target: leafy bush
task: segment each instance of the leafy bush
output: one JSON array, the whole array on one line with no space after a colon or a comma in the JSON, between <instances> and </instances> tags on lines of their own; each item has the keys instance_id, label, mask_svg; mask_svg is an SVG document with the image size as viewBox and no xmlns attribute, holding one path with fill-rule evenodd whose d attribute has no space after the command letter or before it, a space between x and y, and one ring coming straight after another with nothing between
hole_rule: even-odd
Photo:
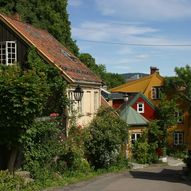
<instances>
[{"instance_id":1,"label":"leafy bush","mask_svg":"<svg viewBox=\"0 0 191 191\"><path fill-rule=\"evenodd\" d=\"M133 158L139 163L144 164L148 162L148 160L149 154L148 156L149 144L147 142L143 141L143 142L139 140L138 140L134 143L133 148Z\"/></svg>"},{"instance_id":2,"label":"leafy bush","mask_svg":"<svg viewBox=\"0 0 191 191\"><path fill-rule=\"evenodd\" d=\"M21 177L16 175L12 175L7 171L0 171L0 190L3 191L29 191L36 190L36 191L39 189L36 187L31 183L26 183L24 179Z\"/></svg>"},{"instance_id":3,"label":"leafy bush","mask_svg":"<svg viewBox=\"0 0 191 191\"><path fill-rule=\"evenodd\" d=\"M22 137L22 143L24 146L24 168L29 171L30 171L32 175L36 178L37 175L41 176L41 172L39 173L37 172L41 169L45 168L50 167L53 162L54 164L54 162L53 158L59 154L62 143L61 144L61 139L59 139L60 134L61 136L61 128L60 130L58 126L59 124L55 121L40 121L32 124L31 126L26 132L25 136Z\"/></svg>"},{"instance_id":4,"label":"leafy bush","mask_svg":"<svg viewBox=\"0 0 191 191\"><path fill-rule=\"evenodd\" d=\"M71 128L70 133L68 138L66 138L62 131L60 127L59 121L55 120L53 121L47 120L49 121L40 121L33 124L27 131L25 136L23 136L22 142L24 146L24 169L29 170L34 178L39 180L49 178L48 174L51 174L51 172L55 172L64 173L67 171L73 171L86 172L91 171L90 165L87 161L84 156L84 142L83 140L86 135L85 130L81 130L75 126Z\"/></svg>"},{"instance_id":5,"label":"leafy bush","mask_svg":"<svg viewBox=\"0 0 191 191\"><path fill-rule=\"evenodd\" d=\"M188 150L187 152L187 146L185 145L180 145L174 146L176 145L170 146L170 144L167 148L167 155L177 158L181 158L182 159L186 157L187 155Z\"/></svg>"},{"instance_id":6,"label":"leafy bush","mask_svg":"<svg viewBox=\"0 0 191 191\"><path fill-rule=\"evenodd\" d=\"M149 163L154 163L158 161L158 157L156 151L158 145L155 139L152 136L153 140L151 141L150 137L153 133L151 132L153 131L147 130L145 131L144 131L140 138L133 144L133 157L137 162L142 164ZM149 131L149 135L148 133ZM150 139L150 143L149 141Z\"/></svg>"},{"instance_id":7,"label":"leafy bush","mask_svg":"<svg viewBox=\"0 0 191 191\"><path fill-rule=\"evenodd\" d=\"M101 108L98 112L96 117L94 118L89 127L90 138L85 141L86 155L90 164L96 168L96 169L101 168L106 168L115 163L116 163L117 159L121 152L121 145L124 144L124 143L127 138L127 124L123 121L122 121L112 108Z\"/></svg>"}]
</instances>

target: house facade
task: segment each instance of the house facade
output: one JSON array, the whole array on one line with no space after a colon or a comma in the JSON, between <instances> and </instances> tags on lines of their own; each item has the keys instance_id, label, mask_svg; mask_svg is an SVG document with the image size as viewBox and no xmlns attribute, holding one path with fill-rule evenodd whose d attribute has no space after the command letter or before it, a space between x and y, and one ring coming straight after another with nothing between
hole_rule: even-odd
<instances>
[{"instance_id":1,"label":"house facade","mask_svg":"<svg viewBox=\"0 0 191 191\"><path fill-rule=\"evenodd\" d=\"M118 111L119 114L122 120L123 119L128 125L128 135L129 135L128 139L127 150L126 150L128 158L129 157L131 157L132 151L132 147L133 145L141 135L146 128L147 128L149 121L132 107L131 104L124 103L120 108Z\"/></svg>"},{"instance_id":2,"label":"house facade","mask_svg":"<svg viewBox=\"0 0 191 191\"><path fill-rule=\"evenodd\" d=\"M26 23L21 22L16 18L2 14L0 14L0 64L8 65L12 65L17 63L23 65L25 64L27 57L27 52L30 47L35 47L38 53L44 61L48 64L52 65L58 69L68 84L67 94L69 99L73 102L73 107L77 112L78 120L78 124L84 126L88 124L91 120L100 106L101 104L101 93L100 89L102 81L94 74L76 57L69 51L59 42L50 34L46 31L35 27ZM84 93L81 101L77 103L74 99L73 91L79 84L82 89Z\"/></svg>"},{"instance_id":3,"label":"house facade","mask_svg":"<svg viewBox=\"0 0 191 191\"><path fill-rule=\"evenodd\" d=\"M131 96L140 94L143 95L136 99L136 101L132 106L135 110L145 117L146 119L150 121L151 120L156 119L156 115L154 107L157 107L160 102L160 92L164 85L164 78L159 74L159 70L155 67L151 67L150 70L150 75L144 77L127 83L117 87L116 87L110 90L113 94L121 94L121 97L118 95L118 99L114 98L113 100L113 104L114 108L116 108L120 106L120 105L124 103L122 93L127 93L128 95L131 100ZM191 123L190 114L186 111L184 111L185 106L183 104L179 104L179 110L175 111L175 115L177 118L177 122L174 126L169 128L168 131L168 144L173 147L180 147L185 145L188 149L189 150L191 150Z\"/></svg>"}]
</instances>

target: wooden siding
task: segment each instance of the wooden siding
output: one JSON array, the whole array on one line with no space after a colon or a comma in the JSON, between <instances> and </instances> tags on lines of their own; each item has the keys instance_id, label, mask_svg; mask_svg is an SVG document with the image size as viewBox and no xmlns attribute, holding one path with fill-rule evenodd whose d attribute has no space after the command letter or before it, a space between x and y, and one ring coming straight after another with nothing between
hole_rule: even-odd
<instances>
[{"instance_id":1,"label":"wooden siding","mask_svg":"<svg viewBox=\"0 0 191 191\"><path fill-rule=\"evenodd\" d=\"M136 102L131 106L137 111L137 103L144 103L144 113L139 113L142 115L147 119L149 120L153 120L156 119L156 113L154 109L143 99L140 97L139 97Z\"/></svg>"},{"instance_id":2,"label":"wooden siding","mask_svg":"<svg viewBox=\"0 0 191 191\"><path fill-rule=\"evenodd\" d=\"M17 62L23 65L26 62L27 56L28 45L19 37L9 28L1 21L0 22L0 42L7 41L16 41L17 45Z\"/></svg>"}]
</instances>

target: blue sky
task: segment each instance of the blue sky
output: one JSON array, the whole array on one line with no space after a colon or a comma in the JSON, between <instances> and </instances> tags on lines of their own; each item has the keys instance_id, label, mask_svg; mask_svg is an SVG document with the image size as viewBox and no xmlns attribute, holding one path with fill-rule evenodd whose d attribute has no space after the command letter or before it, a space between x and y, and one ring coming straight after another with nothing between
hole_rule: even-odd
<instances>
[{"instance_id":1,"label":"blue sky","mask_svg":"<svg viewBox=\"0 0 191 191\"><path fill-rule=\"evenodd\" d=\"M161 75L166 76L170 76L175 75L174 70L175 66L180 67L191 64L191 46L175 46L178 45L191 45L191 0L106 0L68 0L69 5L68 6L69 20L71 21L72 35L73 39L77 41L77 45L82 53L90 53L96 60L96 64L104 64L108 72L121 73L139 72L148 73L150 66L155 66L159 68ZM175 45L173 46L140 46L140 45ZM139 46L129 45L130 44L138 44Z\"/></svg>"}]
</instances>

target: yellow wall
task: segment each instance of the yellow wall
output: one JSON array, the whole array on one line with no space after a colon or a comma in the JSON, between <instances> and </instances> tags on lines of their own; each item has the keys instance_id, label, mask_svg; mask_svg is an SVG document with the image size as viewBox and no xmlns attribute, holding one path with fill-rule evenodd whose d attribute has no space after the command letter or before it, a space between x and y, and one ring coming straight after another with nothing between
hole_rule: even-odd
<instances>
[{"instance_id":1,"label":"yellow wall","mask_svg":"<svg viewBox=\"0 0 191 191\"><path fill-rule=\"evenodd\" d=\"M177 124L173 126L168 129L168 143L169 145L173 145L174 144L173 140L174 142L174 132L183 132L184 134L184 144L187 146L188 150L191 150L191 120L188 112L185 112L184 115L183 120L184 118L183 123L179 124Z\"/></svg>"},{"instance_id":2,"label":"yellow wall","mask_svg":"<svg viewBox=\"0 0 191 191\"><path fill-rule=\"evenodd\" d=\"M77 118L77 124L83 127L89 124L95 115L97 111L97 110L101 105L101 92L99 87L95 86L82 86L82 88L84 92L81 103L79 103L80 107L81 107L81 111L77 112L78 108L79 107L77 102L75 101L73 104L73 108L76 112ZM68 92L72 92L75 88L76 87L70 87L68 90ZM95 108L95 104L97 105L97 109ZM68 94L69 99L71 99L69 95ZM70 115L71 115L70 111L69 114ZM96 97L95 95L96 93Z\"/></svg>"},{"instance_id":3,"label":"yellow wall","mask_svg":"<svg viewBox=\"0 0 191 191\"><path fill-rule=\"evenodd\" d=\"M156 86L161 87L164 85L164 79L157 74L155 76L154 74L151 80L144 93L144 94L148 99L152 101L153 104L157 106L159 104L160 100L156 100L152 99L152 87L158 87Z\"/></svg>"}]
</instances>

